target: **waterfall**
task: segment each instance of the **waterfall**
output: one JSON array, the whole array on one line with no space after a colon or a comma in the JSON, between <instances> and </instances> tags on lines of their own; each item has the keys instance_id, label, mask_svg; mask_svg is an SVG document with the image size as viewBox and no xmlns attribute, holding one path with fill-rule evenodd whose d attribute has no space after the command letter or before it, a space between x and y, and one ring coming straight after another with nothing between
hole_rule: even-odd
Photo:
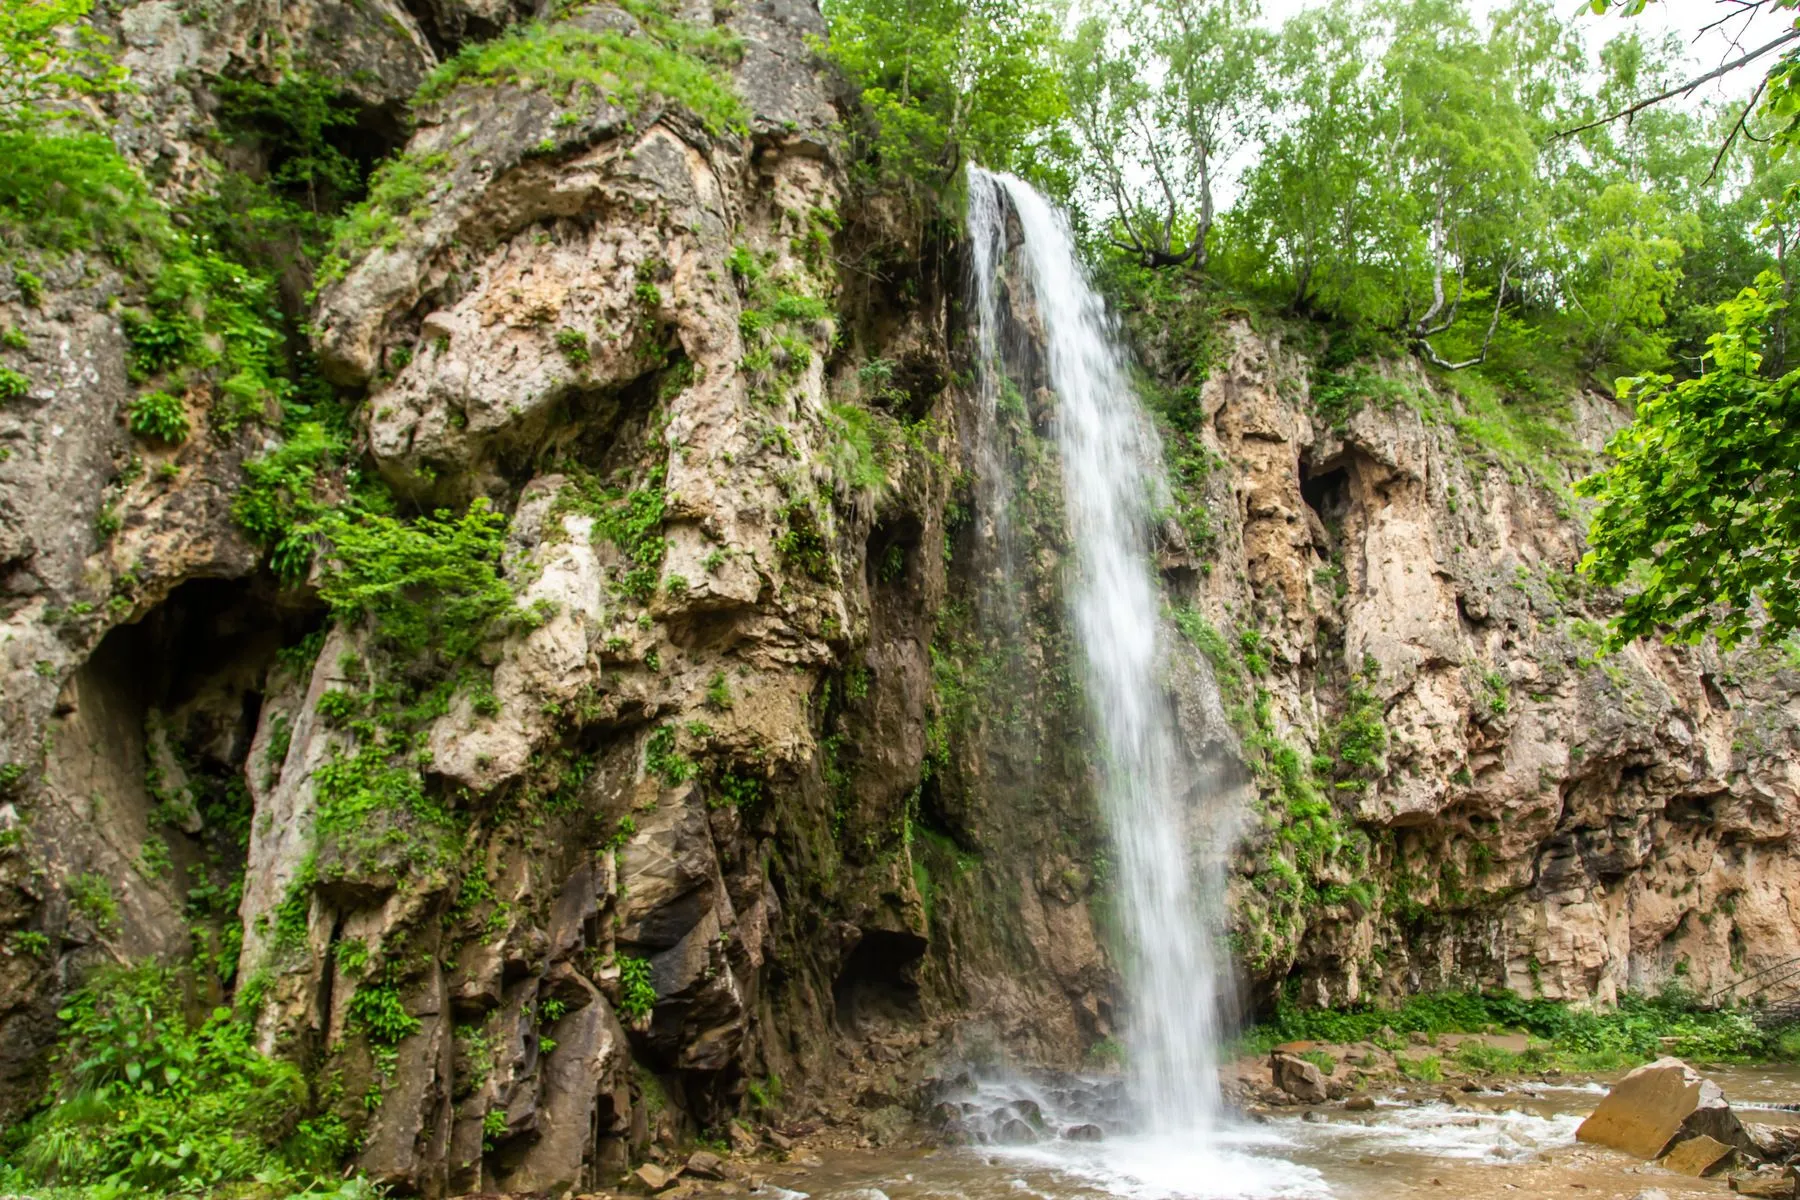
<instances>
[{"instance_id":1,"label":"waterfall","mask_svg":"<svg viewBox=\"0 0 1800 1200\"><path fill-rule=\"evenodd\" d=\"M1056 401L1056 429L1073 566L1066 597L1072 628L1084 661L1084 681L1097 743L1096 786L1114 846L1114 882L1124 934L1130 1015L1127 1042L1132 1086L1148 1135L1205 1136L1217 1125L1220 1107L1217 1067L1221 973L1213 941L1223 906L1223 872L1189 864L1196 843L1228 837L1229 819L1189 797L1195 780L1181 753L1159 666L1159 598L1151 567L1152 504L1165 489L1159 442L1134 392L1115 325L1085 275L1067 222L1061 213L1021 179L970 166L967 229L972 251L976 353L981 358L977 439L991 436L1006 365L1000 339L1002 275L1010 248L1014 254L1007 280L1027 288L1041 327L1044 367ZM1000 459L991 446L977 447L977 472L998 471ZM1008 212L1023 235L1015 249L1008 246ZM1000 492L995 481L983 480L982 492Z\"/></svg>"}]
</instances>

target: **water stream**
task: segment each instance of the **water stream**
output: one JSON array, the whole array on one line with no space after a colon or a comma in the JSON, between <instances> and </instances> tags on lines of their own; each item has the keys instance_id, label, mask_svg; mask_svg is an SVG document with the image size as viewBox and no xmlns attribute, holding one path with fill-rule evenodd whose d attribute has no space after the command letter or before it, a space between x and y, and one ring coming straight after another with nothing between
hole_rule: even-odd
<instances>
[{"instance_id":1,"label":"water stream","mask_svg":"<svg viewBox=\"0 0 1800 1200\"><path fill-rule=\"evenodd\" d=\"M1072 1147L1062 1143L834 1155L804 1173L772 1175L772 1183L813 1200L1184 1200L1198 1197L1240 1200L1388 1200L1414 1194L1469 1200L1576 1197L1586 1200L1635 1200L1658 1193L1667 1200L1727 1200L1733 1193L1725 1178L1693 1179L1615 1151L1576 1142L1573 1131L1605 1091L1605 1081L1525 1081L1491 1091L1445 1100L1443 1085L1410 1085L1385 1095L1371 1112L1319 1111L1312 1120L1292 1111L1251 1126L1222 1125L1218 1136L1239 1158L1238 1166L1174 1177L1121 1170L1120 1148L1103 1143ZM1754 1106L1791 1102L1800 1087L1800 1068L1784 1067L1707 1068L1746 1121L1785 1125L1793 1114ZM1243 1163L1267 1168L1251 1178Z\"/></svg>"},{"instance_id":2,"label":"water stream","mask_svg":"<svg viewBox=\"0 0 1800 1200\"><path fill-rule=\"evenodd\" d=\"M1224 903L1223 852L1235 821L1194 787L1194 773L1183 759L1160 672L1160 602L1151 567L1152 498L1165 489L1159 442L1134 392L1115 324L1088 280L1064 215L1022 180L971 166L968 228L974 267L975 343L981 362L980 402L991 407L1004 388L1003 288L1022 289L1041 333L1044 372L1055 397L1055 425L1073 567L1066 596L1097 744L1096 787L1112 841L1130 1015L1127 1042L1137 1135L1176 1155L1184 1172L1209 1155L1220 1129L1221 1105L1217 1071L1222 966L1215 948ZM981 472L997 471L1002 457L985 445L976 451ZM984 410L977 438L991 435L995 416ZM983 492L1000 493L1000 480L987 480Z\"/></svg>"}]
</instances>

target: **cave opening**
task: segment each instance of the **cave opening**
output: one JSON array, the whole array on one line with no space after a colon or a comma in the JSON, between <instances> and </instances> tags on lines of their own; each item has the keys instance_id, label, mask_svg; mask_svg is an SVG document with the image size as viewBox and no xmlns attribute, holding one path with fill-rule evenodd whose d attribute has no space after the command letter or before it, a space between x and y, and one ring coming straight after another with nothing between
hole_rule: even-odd
<instances>
[{"instance_id":1,"label":"cave opening","mask_svg":"<svg viewBox=\"0 0 1800 1200\"><path fill-rule=\"evenodd\" d=\"M1347 468L1341 464L1323 469L1314 468L1303 460L1300 469L1300 488L1302 499L1324 524L1328 530L1337 531L1350 507L1350 482Z\"/></svg>"},{"instance_id":2,"label":"cave opening","mask_svg":"<svg viewBox=\"0 0 1800 1200\"><path fill-rule=\"evenodd\" d=\"M45 769L53 813L40 833L62 838L73 869L103 875L125 912L146 918L127 920L118 932L127 953L158 953L163 939L187 936L181 920L164 925L157 913L167 906L210 933L222 967L235 964L230 931L237 919L236 885L244 862L253 808L245 769L259 720L267 677L280 649L304 636L320 619L317 607L284 596L271 576L235 580L203 579L186 581L135 621L111 628L68 681L59 700Z\"/></svg>"},{"instance_id":3,"label":"cave opening","mask_svg":"<svg viewBox=\"0 0 1800 1200\"><path fill-rule=\"evenodd\" d=\"M865 550L865 569L867 583L872 592L879 588L902 588L912 573L923 532L921 524L914 515L907 514L875 524L867 540Z\"/></svg>"},{"instance_id":4,"label":"cave opening","mask_svg":"<svg viewBox=\"0 0 1800 1200\"><path fill-rule=\"evenodd\" d=\"M872 1025L911 1023L918 1020L920 992L917 970L927 948L927 939L913 933L884 930L866 930L846 958L832 987L838 1026L846 1032L860 1034Z\"/></svg>"}]
</instances>

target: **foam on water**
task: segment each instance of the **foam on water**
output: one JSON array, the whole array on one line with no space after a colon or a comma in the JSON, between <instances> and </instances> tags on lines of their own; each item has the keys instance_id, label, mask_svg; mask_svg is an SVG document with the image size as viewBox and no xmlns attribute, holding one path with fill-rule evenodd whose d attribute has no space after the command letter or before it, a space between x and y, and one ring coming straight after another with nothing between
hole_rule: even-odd
<instances>
[{"instance_id":1,"label":"foam on water","mask_svg":"<svg viewBox=\"0 0 1800 1200\"><path fill-rule=\"evenodd\" d=\"M1047 1168L1066 1178L1093 1187L1104 1195L1142 1200L1325 1200L1332 1195L1319 1171L1270 1155L1288 1144L1276 1134L1220 1126L1205 1140L1158 1134L1129 1135L1094 1144L1051 1143L1001 1150L1006 1160Z\"/></svg>"},{"instance_id":2,"label":"foam on water","mask_svg":"<svg viewBox=\"0 0 1800 1200\"><path fill-rule=\"evenodd\" d=\"M1338 1119L1316 1124L1288 1120L1296 1138L1316 1144L1333 1144L1342 1153L1409 1153L1437 1159L1515 1161L1572 1141L1583 1114L1539 1115L1514 1109L1497 1113L1463 1110L1435 1104L1415 1107L1381 1108L1377 1117L1367 1121Z\"/></svg>"}]
</instances>

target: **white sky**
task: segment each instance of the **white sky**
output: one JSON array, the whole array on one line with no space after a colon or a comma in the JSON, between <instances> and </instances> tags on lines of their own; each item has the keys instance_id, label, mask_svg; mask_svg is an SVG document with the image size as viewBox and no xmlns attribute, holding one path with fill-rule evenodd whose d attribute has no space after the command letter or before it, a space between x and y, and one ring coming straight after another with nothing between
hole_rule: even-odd
<instances>
[{"instance_id":1,"label":"white sky","mask_svg":"<svg viewBox=\"0 0 1800 1200\"><path fill-rule=\"evenodd\" d=\"M1659 39L1670 30L1689 43L1696 76L1767 42L1794 25L1795 12L1773 13L1759 9L1751 11L1747 20L1736 0L1652 0L1642 15L1630 19L1613 12L1603 16L1593 14L1586 0L1554 0L1557 9L1566 13L1566 19L1596 54L1599 46L1612 37L1636 26L1649 39ZM1696 99L1746 98L1775 56L1771 56L1732 73L1694 93ZM1266 22L1275 27L1294 14L1314 6L1317 0L1262 0ZM1503 5L1496 0L1471 0L1471 7L1479 21ZM1701 28L1724 17L1730 18L1718 29L1699 35ZM1734 48L1734 39L1743 49Z\"/></svg>"}]
</instances>

